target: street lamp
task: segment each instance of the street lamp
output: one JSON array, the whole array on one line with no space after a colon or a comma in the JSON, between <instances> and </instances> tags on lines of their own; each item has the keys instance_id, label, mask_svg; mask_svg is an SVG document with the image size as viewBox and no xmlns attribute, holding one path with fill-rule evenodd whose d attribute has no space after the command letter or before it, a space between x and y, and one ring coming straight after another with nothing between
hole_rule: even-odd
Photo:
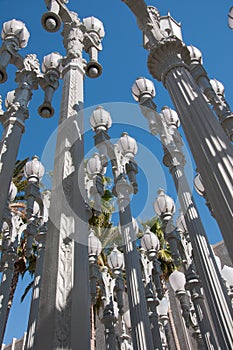
<instances>
[{"instance_id":1,"label":"street lamp","mask_svg":"<svg viewBox=\"0 0 233 350\"><path fill-rule=\"evenodd\" d=\"M25 190L25 197L27 201L26 217L27 219L27 227L25 231L26 237L26 256L29 257L32 253L32 244L37 232L37 224L38 219L36 214L35 216L35 204L38 204L41 209L41 212L43 212L42 205L42 201L40 193L39 183L44 175L45 170L38 157L34 156L31 161L29 161L25 164L24 171L24 175L27 180L27 186Z\"/></svg>"},{"instance_id":2,"label":"street lamp","mask_svg":"<svg viewBox=\"0 0 233 350\"><path fill-rule=\"evenodd\" d=\"M163 287L161 281L162 270L161 269L161 264L157 258L158 252L160 248L160 243L158 237L147 227L143 235L140 240L141 246L140 252L141 254L141 263L144 281L146 299L152 335L153 340L154 348L158 349L162 349L162 344L160 334L159 332L158 315L156 307L162 298L164 294Z\"/></svg>"},{"instance_id":3,"label":"street lamp","mask_svg":"<svg viewBox=\"0 0 233 350\"><path fill-rule=\"evenodd\" d=\"M154 204L154 209L156 214L161 218L162 222L162 226L165 238L169 244L172 257L176 266L180 263L180 255L178 250L178 246L180 239L174 226L172 222L172 219L175 212L175 205L173 199L167 195L165 193L163 189L159 189L158 192L158 196L155 201Z\"/></svg>"},{"instance_id":4,"label":"street lamp","mask_svg":"<svg viewBox=\"0 0 233 350\"><path fill-rule=\"evenodd\" d=\"M224 97L223 91L221 95L219 88L221 88L217 82L217 81L212 80L208 77L207 73L204 68L202 62L202 54L200 50L193 46L187 46L190 53L190 57L191 61L190 66L190 71L194 79L209 103L213 106L213 109L216 113L220 123L230 141L233 141L233 115L230 109L230 107L227 103ZM224 92L224 86L223 89Z\"/></svg>"},{"instance_id":5,"label":"street lamp","mask_svg":"<svg viewBox=\"0 0 233 350\"><path fill-rule=\"evenodd\" d=\"M161 301L160 299L158 306L157 304L157 309L159 320L160 331L163 348L165 350L169 349L170 346L169 341L171 336L169 333L169 321L168 314L169 304L169 300L165 297L163 297Z\"/></svg>"},{"instance_id":6,"label":"street lamp","mask_svg":"<svg viewBox=\"0 0 233 350\"><path fill-rule=\"evenodd\" d=\"M41 290L41 300L36 328L31 343L35 350L42 348L66 347L75 348L78 343L81 349L88 349L90 345L90 300L88 246L88 214L87 195L85 191L84 142L84 117L83 113L84 93L84 79L85 75L95 79L102 73L102 68L98 61L98 52L102 50L101 42L104 36L104 30L102 22L93 17L81 20L76 12L70 11L66 5L66 1L54 0L48 1L44 1L48 11L42 17L42 25L46 31L53 32L57 31L62 27L61 33L66 54L61 58L57 53L44 59L43 66L45 83L41 85L45 93L44 101L39 108L39 114L46 119L52 116L51 97L57 85L55 81L58 77L62 78L62 91L60 117L58 127L50 210L44 262L44 266ZM91 59L87 63L83 57L84 50Z\"/></svg>"},{"instance_id":7,"label":"street lamp","mask_svg":"<svg viewBox=\"0 0 233 350\"><path fill-rule=\"evenodd\" d=\"M204 341L207 335L211 334L211 342L214 346L218 346L218 342L224 347L224 343L223 339L228 339L227 342L231 343L231 329L233 332L232 317L232 309L228 299L229 299L227 294L214 258L212 249L209 243L196 206L184 171L185 159L182 150L183 145L181 137L177 129L174 124L172 125L165 120L165 113L170 114L163 108L161 113L158 113L156 104L152 100L154 94L148 95L143 99L144 85L138 83L139 77L133 86L136 84L141 87L140 94L138 94L138 100L143 115L147 118L150 129L153 135L159 134L164 150L164 156L163 161L164 165L168 167L172 175L181 206L182 212L184 213L185 221L192 245L194 263L198 272L205 292L205 297L208 305L199 298L200 307L197 307L196 311ZM214 331L212 324L207 316L202 318L203 313L209 316L209 310L214 325L217 325ZM222 301L220 307L218 300ZM226 310L222 313L222 307ZM205 346L209 346L207 342ZM150 84L146 83L147 87Z\"/></svg>"},{"instance_id":8,"label":"street lamp","mask_svg":"<svg viewBox=\"0 0 233 350\"><path fill-rule=\"evenodd\" d=\"M136 17L139 28L148 39L144 46L149 52L147 63L149 71L153 77L162 82L169 93L176 110L179 114L182 126L198 169L202 177L216 218L231 256L233 251L233 242L231 238L233 207L231 186L233 179L233 166L231 160L233 157L232 147L229 139L222 128L219 124L214 114L210 109L198 86L191 73L191 69L190 65L191 61L190 52L181 37L174 35L174 30L169 36L160 26L160 21L161 17L158 10L150 6L146 6L145 0L123 0ZM233 339L230 339L230 346L233 346Z\"/></svg>"},{"instance_id":9,"label":"street lamp","mask_svg":"<svg viewBox=\"0 0 233 350\"><path fill-rule=\"evenodd\" d=\"M137 166L134 157L137 151L137 146L135 140L126 133L123 133L117 143L113 145L108 134L108 130L111 125L111 118L109 113L98 106L91 115L90 119L90 123L95 133L95 145L99 151L101 163L104 168L108 164L108 158L111 163L114 180L113 194L117 197L117 201L119 210L120 224L120 230L123 237L123 246L126 274L128 295L132 326L132 336L133 346L139 350L148 350L153 348L152 336L150 330L144 291L136 244L136 234L133 226L130 205L131 195L137 192L137 184L136 180Z\"/></svg>"}]
</instances>

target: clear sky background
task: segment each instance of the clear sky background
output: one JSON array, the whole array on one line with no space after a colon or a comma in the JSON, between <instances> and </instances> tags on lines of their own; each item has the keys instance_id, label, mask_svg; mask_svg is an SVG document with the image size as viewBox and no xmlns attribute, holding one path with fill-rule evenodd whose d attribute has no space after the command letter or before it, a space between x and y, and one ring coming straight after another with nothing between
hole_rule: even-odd
<instances>
[{"instance_id":1,"label":"clear sky background","mask_svg":"<svg viewBox=\"0 0 233 350\"><path fill-rule=\"evenodd\" d=\"M120 137L122 131L126 131L138 140L139 150L136 159L140 169L138 178L139 186L139 192L132 201L132 210L134 217L140 220L148 219L154 215L152 204L155 198L158 187L164 187L169 195L173 197L176 203L176 194L169 172L161 164L163 154L160 142L149 133L146 123L131 95L131 86L137 77L142 76L152 79L147 68L147 51L142 48L142 35L136 24L136 19L125 4L119 0L70 0L68 5L69 9L78 13L81 19L92 15L103 21L106 33L103 43L103 50L100 54L99 60L103 67L103 75L97 79L85 78L85 145L88 156L92 154L94 142L92 138L93 134L89 127L89 116L97 104L101 105L111 112L114 125L109 132L114 141ZM226 96L229 103L233 105L233 67L232 63L233 51L233 32L227 27L227 16L229 9L233 4L230 0L197 0L193 2L185 0L159 0L146 3L158 7L161 15L165 15L169 11L176 20L182 23L183 40L188 45L194 45L202 51L203 55L204 66L210 78L216 78L224 84ZM36 53L41 63L44 56L54 51L65 54L60 33L48 33L41 26L41 15L47 11L43 0L0 0L1 7L0 18L0 24L13 18L24 21L31 35L27 47L19 52L24 56L29 53ZM37 112L37 108L43 102L43 94L41 89L34 91L30 106L30 117L26 122L26 130L19 150L18 159L22 159L35 154L40 155L48 173L53 167L53 160L55 133L58 121L61 87L54 96L55 116L48 120L40 117ZM11 342L12 337L20 338L26 330L26 325L30 299L30 294L21 305L19 301L24 289L30 278L26 276L25 281L20 281L15 297L15 302L9 320L5 340L5 344ZM194 191L194 196L199 208L204 225L211 243L216 243L222 239L219 229L202 200ZM158 107L158 111L165 105L174 108L168 94L160 82L154 81L156 88L157 94L154 100ZM9 66L7 70L9 78L7 82L0 86L0 93L4 100L7 92L17 87L14 81L15 67ZM185 152L187 160L186 169L191 188L195 167L181 128L181 133L185 142ZM50 180L47 174L42 181L50 188ZM117 212L112 218L117 222Z\"/></svg>"}]
</instances>

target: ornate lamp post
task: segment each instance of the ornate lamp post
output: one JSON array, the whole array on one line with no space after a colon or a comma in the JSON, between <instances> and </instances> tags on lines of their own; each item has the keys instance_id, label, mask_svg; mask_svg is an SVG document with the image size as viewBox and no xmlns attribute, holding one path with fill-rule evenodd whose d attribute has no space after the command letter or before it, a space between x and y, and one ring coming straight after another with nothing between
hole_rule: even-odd
<instances>
[{"instance_id":1,"label":"ornate lamp post","mask_svg":"<svg viewBox=\"0 0 233 350\"><path fill-rule=\"evenodd\" d=\"M139 254L136 247L136 235L133 226L130 205L130 195L137 192L137 185L136 181L137 165L134 159L137 149L136 141L124 132L115 146L110 141L110 137L107 132L108 129L111 125L111 119L110 114L101 107L97 107L89 119L92 127L95 132L95 145L99 150L101 163L104 168L110 158L114 180L113 194L117 197L120 221L120 228L123 238L123 246L126 271L129 305L131 314L132 330L132 339L134 347L141 350L148 350L153 348L152 336L150 330L144 291L141 275L139 260ZM129 182L127 181L128 176Z\"/></svg>"},{"instance_id":2,"label":"ornate lamp post","mask_svg":"<svg viewBox=\"0 0 233 350\"><path fill-rule=\"evenodd\" d=\"M44 348L67 348L74 349L78 346L82 349L90 349L90 303L89 280L88 243L88 223L85 187L84 182L84 172L83 107L84 98L83 93L83 81L85 75L94 78L101 74L101 66L98 62L98 51L102 50L101 41L104 35L103 23L94 17L87 18L81 21L76 13L68 10L64 1L53 0L45 1L48 11L42 17L42 25L48 32L55 32L63 25L62 35L66 56L61 59L61 74L63 82L60 114L55 155L54 171L49 218L44 261L44 265L37 325L34 341L33 350ZM45 97L44 103L38 108L43 117L50 117L53 112L49 104L52 84L49 78L44 85ZM46 61L44 67L52 79L54 70ZM90 62L86 62L83 58L83 50L90 55Z\"/></svg>"},{"instance_id":3,"label":"ornate lamp post","mask_svg":"<svg viewBox=\"0 0 233 350\"><path fill-rule=\"evenodd\" d=\"M45 101L43 107L39 112L43 116L47 117L53 114L53 109L51 106L51 100L54 92L58 86L58 81L60 74L60 55L56 53L52 53L44 58L43 67L44 74L41 73L39 63L35 54L30 54L23 58L18 52L20 48L26 47L29 37L29 33L22 21L12 20L3 24L2 36L3 44L0 50L0 79L1 84L7 80L6 68L9 63L15 65L18 69L15 80L19 86L15 90L7 94L6 105L7 109L1 117L1 121L4 129L0 150L0 161L1 165L0 176L0 181L2 189L0 196L0 225L3 218L3 213L7 197L7 192L9 188L11 179L13 172L21 138L25 128L25 120L29 117L28 110L28 105L32 97L32 90L37 89L39 84L45 91Z\"/></svg>"},{"instance_id":4,"label":"ornate lamp post","mask_svg":"<svg viewBox=\"0 0 233 350\"><path fill-rule=\"evenodd\" d=\"M190 52L183 42L180 30L180 25L170 18L170 22L173 26L166 26L161 29L163 20L157 9L151 6L146 6L144 0L123 0L137 18L137 22L144 35L144 47L149 51L148 64L148 68L153 77L162 82L165 87L168 91L175 107L180 116L182 126L198 169L203 179L213 211L225 241L228 248L229 254L233 261L233 242L231 238L233 210L232 191L233 177L233 151L229 140L210 109L199 88L193 78L190 71Z\"/></svg>"},{"instance_id":5,"label":"ornate lamp post","mask_svg":"<svg viewBox=\"0 0 233 350\"><path fill-rule=\"evenodd\" d=\"M191 62L190 65L190 71L194 79L201 90L206 97L209 103L211 104L219 119L219 121L230 141L233 141L233 115L228 104L227 103L224 97L224 88L222 84L216 80L210 80L202 64L202 55L199 49L193 46L187 46L190 53Z\"/></svg>"},{"instance_id":6,"label":"ornate lamp post","mask_svg":"<svg viewBox=\"0 0 233 350\"><path fill-rule=\"evenodd\" d=\"M1 264L1 269L2 275L0 287L0 296L1 300L0 311L0 345L2 345L5 329L7 321L8 305L12 280L14 271L14 265L18 257L16 249L18 236L17 238L16 226L14 227L13 217L8 207L7 207L4 214L4 221L2 229L3 238L2 239ZM8 199L8 204L13 201L17 193L17 188L12 182L10 186L9 194Z\"/></svg>"},{"instance_id":7,"label":"ornate lamp post","mask_svg":"<svg viewBox=\"0 0 233 350\"><path fill-rule=\"evenodd\" d=\"M200 276L200 280L204 288L206 300L208 304L204 307L206 315L211 314L211 318L216 328L216 332L211 324L200 326L204 333L207 331L212 333L212 344L219 342L224 347L225 338L230 345L232 341L232 308L216 264L212 249L209 243L196 206L184 171L185 159L182 150L183 143L180 135L177 129L178 126L176 113L167 107L162 109L161 113L157 113L157 107L152 99L156 93L152 83L144 78L138 78L132 88L132 92L135 99L140 102L140 107L143 114L148 120L151 132L160 136L164 150L164 155L163 162L165 166L168 166L174 181L182 211L184 215L193 250L193 257L196 268ZM203 318L200 313L200 320L204 321L208 318ZM218 303L221 299L221 305ZM225 311L222 312L224 306ZM204 336L203 339L208 339ZM219 333L225 334L224 336Z\"/></svg>"},{"instance_id":8,"label":"ornate lamp post","mask_svg":"<svg viewBox=\"0 0 233 350\"><path fill-rule=\"evenodd\" d=\"M163 290L160 278L162 272L161 268L160 263L157 258L157 254L160 247L159 238L147 228L144 234L140 240L142 248L141 251L141 262L143 270L143 274L145 282L145 291L149 317L150 321L151 330L153 339L154 348L158 349L162 349L162 344L159 330L158 317L156 307L159 303L159 299L162 299L163 295ZM155 288L156 294L154 291ZM144 251L146 254L145 256Z\"/></svg>"},{"instance_id":9,"label":"ornate lamp post","mask_svg":"<svg viewBox=\"0 0 233 350\"><path fill-rule=\"evenodd\" d=\"M168 315L169 301L166 297L163 297L160 301L157 307L157 310L159 318L160 332L163 336L161 336L162 342L163 350L167 350L170 348L169 344L170 336L171 336L169 333L169 319Z\"/></svg>"},{"instance_id":10,"label":"ornate lamp post","mask_svg":"<svg viewBox=\"0 0 233 350\"><path fill-rule=\"evenodd\" d=\"M185 290L186 281L185 276L182 272L175 270L169 277L169 281L171 285L171 286L175 292L175 294L178 299L179 300L182 312L182 315L184 319L186 327L188 328L192 326L194 330L194 334L193 335L196 340L198 345L198 349L206 349L206 345L207 341L205 343L200 333L199 327L198 326L196 322L196 315L192 313L190 300L188 295L186 291ZM212 346L211 344L210 344L209 345L210 350Z\"/></svg>"},{"instance_id":11,"label":"ornate lamp post","mask_svg":"<svg viewBox=\"0 0 233 350\"><path fill-rule=\"evenodd\" d=\"M161 218L163 226L164 236L166 240L167 240L169 244L172 257L174 261L175 265L178 265L180 261L180 255L178 249L179 236L178 235L176 231L176 229L172 223L172 218L175 212L175 205L173 199L165 194L163 189L159 189L158 192L158 196L154 203L154 209L156 214Z\"/></svg>"}]
</instances>

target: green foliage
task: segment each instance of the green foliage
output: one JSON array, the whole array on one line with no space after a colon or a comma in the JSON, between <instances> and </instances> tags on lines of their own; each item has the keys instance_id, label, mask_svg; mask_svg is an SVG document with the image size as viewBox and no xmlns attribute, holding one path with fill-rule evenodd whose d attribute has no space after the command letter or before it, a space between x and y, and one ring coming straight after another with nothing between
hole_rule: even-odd
<instances>
[{"instance_id":1,"label":"green foliage","mask_svg":"<svg viewBox=\"0 0 233 350\"><path fill-rule=\"evenodd\" d=\"M153 217L153 218L144 222L141 222L141 224L145 229L147 225L148 226L150 227L150 231L154 233L158 238L160 242L160 249L158 252L158 259L160 262L163 275L162 277L164 280L168 280L169 276L176 268L172 258L169 246L164 237L162 226L162 223L160 219L156 217ZM140 233L140 237L144 234Z\"/></svg>"},{"instance_id":2,"label":"green foliage","mask_svg":"<svg viewBox=\"0 0 233 350\"><path fill-rule=\"evenodd\" d=\"M15 164L15 168L14 170L12 179L18 191L15 201L24 200L25 200L24 192L27 184L27 182L24 178L23 180L24 174L24 167L27 162L29 159L30 158L26 158L23 160L17 160Z\"/></svg>"}]
</instances>

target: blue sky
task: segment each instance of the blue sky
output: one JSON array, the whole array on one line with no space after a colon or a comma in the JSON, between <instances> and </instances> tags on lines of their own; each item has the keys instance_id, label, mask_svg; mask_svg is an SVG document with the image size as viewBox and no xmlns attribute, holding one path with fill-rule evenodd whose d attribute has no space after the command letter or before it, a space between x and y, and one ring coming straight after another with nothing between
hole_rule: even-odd
<instances>
[{"instance_id":1,"label":"blue sky","mask_svg":"<svg viewBox=\"0 0 233 350\"><path fill-rule=\"evenodd\" d=\"M99 60L103 67L103 75L97 79L86 78L84 83L85 91L85 142L87 153L91 156L94 143L92 138L93 134L89 129L88 118L96 105L102 105L111 112L114 125L109 132L114 141L120 137L122 131L128 131L130 135L137 139L139 146L139 151L136 159L140 169L138 180L139 184L139 192L132 202L132 211L134 216L139 219L147 219L154 215L152 206L158 187L163 186L172 197L176 200L175 190L168 171L161 165L162 151L159 141L149 134L146 123L131 95L131 87L136 77L143 76L152 79L147 69L147 51L142 48L142 35L136 24L135 18L126 5L121 0L83 0L78 1L70 0L68 5L69 9L78 13L81 19L92 15L103 21L105 27L106 35L103 41L103 50L100 54ZM194 45L202 51L204 64L210 78L215 78L221 81L225 87L226 98L230 104L233 99L233 68L232 64L233 42L233 32L227 27L227 15L229 9L233 4L230 0L216 1L212 0L190 2L186 0L161 0L148 2L148 5L156 6L163 16L169 11L176 20L182 23L183 40L188 45ZM0 0L1 4L0 21L2 23L13 18L24 21L31 35L27 47L19 52L24 56L29 53L36 53L41 63L44 56L54 51L65 54L60 33L47 33L42 27L40 22L42 14L47 11L43 0ZM48 120L40 117L37 112L37 108L43 102L43 94L40 89L33 92L33 96L30 105L30 117L26 122L26 130L23 136L18 156L21 159L36 154L41 156L48 172L53 168L54 134L57 126L59 115L59 101L61 94L61 88L56 92L53 103L56 111L54 117ZM26 329L26 321L30 296L20 305L19 300L25 284L29 281L28 277L25 282L21 282L15 298L14 310L11 314L5 339L5 343L9 343L13 337L21 337ZM203 199L194 192L194 196L198 205L204 225L211 243L221 241L221 235L214 219L210 216ZM173 107L168 94L161 83L154 81L157 93L154 100L160 110L165 105ZM4 100L7 92L15 88L14 76L15 68L10 65L7 70L9 78L7 82L0 86L0 93ZM195 168L186 143L187 171L191 187ZM49 178L45 176L44 183L49 186Z\"/></svg>"}]
</instances>

